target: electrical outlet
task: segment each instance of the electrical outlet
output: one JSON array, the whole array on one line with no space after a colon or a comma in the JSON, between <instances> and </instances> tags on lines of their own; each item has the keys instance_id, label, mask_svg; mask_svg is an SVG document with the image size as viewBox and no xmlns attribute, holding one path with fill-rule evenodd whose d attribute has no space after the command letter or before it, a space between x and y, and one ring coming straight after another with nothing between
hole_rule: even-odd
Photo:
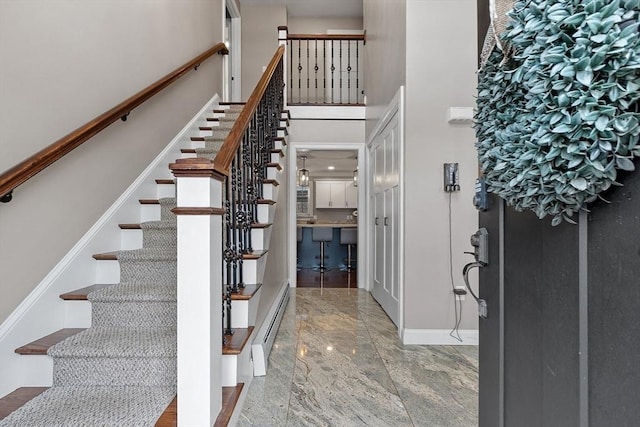
<instances>
[{"instance_id":1,"label":"electrical outlet","mask_svg":"<svg viewBox=\"0 0 640 427\"><path fill-rule=\"evenodd\" d=\"M466 296L467 292L466 288L463 286L455 286L453 293L455 294L456 300L460 301L464 301Z\"/></svg>"}]
</instances>

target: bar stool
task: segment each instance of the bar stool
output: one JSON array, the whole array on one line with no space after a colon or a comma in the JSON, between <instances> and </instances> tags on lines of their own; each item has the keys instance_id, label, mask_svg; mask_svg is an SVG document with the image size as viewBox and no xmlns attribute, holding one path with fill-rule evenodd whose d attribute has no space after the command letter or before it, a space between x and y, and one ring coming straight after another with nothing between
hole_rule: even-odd
<instances>
[{"instance_id":1,"label":"bar stool","mask_svg":"<svg viewBox=\"0 0 640 427\"><path fill-rule=\"evenodd\" d=\"M302 227L297 227L297 242L300 243L303 241L303 231ZM300 257L298 256L297 259L297 271L299 271L303 268L300 267ZM299 248L298 250L298 255L299 255Z\"/></svg>"},{"instance_id":2,"label":"bar stool","mask_svg":"<svg viewBox=\"0 0 640 427\"><path fill-rule=\"evenodd\" d=\"M325 265L324 259L325 247L325 242L331 242L333 239L333 227L314 227L312 231L312 241L316 242L320 242L320 261L319 266L314 268L315 271L323 272L328 270Z\"/></svg>"},{"instance_id":3,"label":"bar stool","mask_svg":"<svg viewBox=\"0 0 640 427\"><path fill-rule=\"evenodd\" d=\"M351 273L352 269L352 246L357 244L357 228L341 228L340 235L340 243L343 245L347 245L347 251L348 255L346 259L347 263L345 270Z\"/></svg>"}]
</instances>

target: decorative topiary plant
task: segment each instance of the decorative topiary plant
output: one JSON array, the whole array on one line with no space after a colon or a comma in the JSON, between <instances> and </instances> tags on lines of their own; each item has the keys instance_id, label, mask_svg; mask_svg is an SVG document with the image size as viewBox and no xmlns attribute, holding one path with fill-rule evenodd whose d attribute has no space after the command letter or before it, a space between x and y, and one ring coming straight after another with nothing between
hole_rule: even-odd
<instances>
[{"instance_id":1,"label":"decorative topiary plant","mask_svg":"<svg viewBox=\"0 0 640 427\"><path fill-rule=\"evenodd\" d=\"M640 96L640 38L638 25L640 0L532 0L516 2L510 15L512 21L501 38L511 47L507 59L498 50L494 51L479 77L476 123L477 147L480 161L489 189L504 199L517 210L532 209L540 219L552 214L552 225L558 225L564 219L573 223L572 216L616 182L617 170L634 171L633 158L640 155L640 116L636 104Z\"/></svg>"}]
</instances>

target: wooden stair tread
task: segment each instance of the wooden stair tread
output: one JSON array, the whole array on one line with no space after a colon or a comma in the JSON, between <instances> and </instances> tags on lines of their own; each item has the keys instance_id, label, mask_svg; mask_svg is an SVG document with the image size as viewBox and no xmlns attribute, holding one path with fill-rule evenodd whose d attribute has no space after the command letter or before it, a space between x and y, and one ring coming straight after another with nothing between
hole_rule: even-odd
<instances>
[{"instance_id":1,"label":"wooden stair tread","mask_svg":"<svg viewBox=\"0 0 640 427\"><path fill-rule=\"evenodd\" d=\"M206 120L208 122L219 122L220 120L219 118L209 117L207 117Z\"/></svg>"},{"instance_id":2,"label":"wooden stair tread","mask_svg":"<svg viewBox=\"0 0 640 427\"><path fill-rule=\"evenodd\" d=\"M10 414L22 406L35 397L47 390L50 387L21 387L8 394L0 399L0 420L4 419Z\"/></svg>"},{"instance_id":3,"label":"wooden stair tread","mask_svg":"<svg viewBox=\"0 0 640 427\"><path fill-rule=\"evenodd\" d=\"M232 102L222 101L224 102L219 102L219 105L229 105L227 106L234 105L244 105L247 103L245 102Z\"/></svg>"},{"instance_id":4,"label":"wooden stair tread","mask_svg":"<svg viewBox=\"0 0 640 427\"><path fill-rule=\"evenodd\" d=\"M245 383L239 383L234 387L222 387L222 407L220 412L214 424L214 427L224 427L228 426L231 417L239 399L241 393Z\"/></svg>"},{"instance_id":5,"label":"wooden stair tread","mask_svg":"<svg viewBox=\"0 0 640 427\"><path fill-rule=\"evenodd\" d=\"M65 328L48 335L16 349L14 353L25 355L46 355L49 348L67 338L85 330L84 328Z\"/></svg>"},{"instance_id":6,"label":"wooden stair tread","mask_svg":"<svg viewBox=\"0 0 640 427\"><path fill-rule=\"evenodd\" d=\"M288 117L286 118L291 119L290 110L286 109L288 110L282 110L281 113L283 113Z\"/></svg>"},{"instance_id":7,"label":"wooden stair tread","mask_svg":"<svg viewBox=\"0 0 640 427\"><path fill-rule=\"evenodd\" d=\"M87 300L87 295L92 292L112 285L114 284L95 284L89 286L72 291L65 293L60 295L60 298L64 300Z\"/></svg>"},{"instance_id":8,"label":"wooden stair tread","mask_svg":"<svg viewBox=\"0 0 640 427\"><path fill-rule=\"evenodd\" d=\"M155 427L177 427L177 397L175 397L167 407L163 413L156 422Z\"/></svg>"},{"instance_id":9,"label":"wooden stair tread","mask_svg":"<svg viewBox=\"0 0 640 427\"><path fill-rule=\"evenodd\" d=\"M273 179L266 179L262 182L265 184L271 184L275 186L279 186L279 182L277 180Z\"/></svg>"},{"instance_id":10,"label":"wooden stair tread","mask_svg":"<svg viewBox=\"0 0 640 427\"><path fill-rule=\"evenodd\" d=\"M203 137L191 137L190 140L196 142L194 141L203 142L205 141L205 138Z\"/></svg>"},{"instance_id":11,"label":"wooden stair tread","mask_svg":"<svg viewBox=\"0 0 640 427\"><path fill-rule=\"evenodd\" d=\"M276 141L281 141L285 147L287 144L287 142L285 137L274 137L273 140Z\"/></svg>"},{"instance_id":12,"label":"wooden stair tread","mask_svg":"<svg viewBox=\"0 0 640 427\"><path fill-rule=\"evenodd\" d=\"M105 253L94 254L92 257L96 260L101 261L117 261L117 252L107 252Z\"/></svg>"},{"instance_id":13,"label":"wooden stair tread","mask_svg":"<svg viewBox=\"0 0 640 427\"><path fill-rule=\"evenodd\" d=\"M251 228L256 229L263 229L271 227L273 225L270 223L252 223L251 226Z\"/></svg>"},{"instance_id":14,"label":"wooden stair tread","mask_svg":"<svg viewBox=\"0 0 640 427\"><path fill-rule=\"evenodd\" d=\"M245 383L240 383L233 387L222 387L222 408L213 427L226 427L229 422ZM171 402L157 421L154 427L177 427L177 396Z\"/></svg>"},{"instance_id":15,"label":"wooden stair tread","mask_svg":"<svg viewBox=\"0 0 640 427\"><path fill-rule=\"evenodd\" d=\"M273 154L279 154L280 157L284 157L284 153L283 150L279 149L273 149L269 151Z\"/></svg>"},{"instance_id":16,"label":"wooden stair tread","mask_svg":"<svg viewBox=\"0 0 640 427\"><path fill-rule=\"evenodd\" d=\"M260 199L256 202L259 204L273 205L276 204L276 201L269 199Z\"/></svg>"},{"instance_id":17,"label":"wooden stair tread","mask_svg":"<svg viewBox=\"0 0 640 427\"><path fill-rule=\"evenodd\" d=\"M156 184L167 184L174 185L175 183L174 179L157 179L155 180Z\"/></svg>"},{"instance_id":18,"label":"wooden stair tread","mask_svg":"<svg viewBox=\"0 0 640 427\"><path fill-rule=\"evenodd\" d=\"M259 259L263 256L269 251L267 250L263 250L259 251L254 251L251 253L247 254L243 254L243 259L246 260L255 260Z\"/></svg>"},{"instance_id":19,"label":"wooden stair tread","mask_svg":"<svg viewBox=\"0 0 640 427\"><path fill-rule=\"evenodd\" d=\"M242 288L239 289L238 293L231 293L231 300L250 300L256 293L260 288L263 284L249 284Z\"/></svg>"},{"instance_id":20,"label":"wooden stair tread","mask_svg":"<svg viewBox=\"0 0 640 427\"><path fill-rule=\"evenodd\" d=\"M145 205L159 205L160 203L158 199L139 199L139 203Z\"/></svg>"},{"instance_id":21,"label":"wooden stair tread","mask_svg":"<svg viewBox=\"0 0 640 427\"><path fill-rule=\"evenodd\" d=\"M181 150L180 150L182 154L196 154L196 149L194 148L181 148Z\"/></svg>"},{"instance_id":22,"label":"wooden stair tread","mask_svg":"<svg viewBox=\"0 0 640 427\"><path fill-rule=\"evenodd\" d=\"M277 169L278 171L282 170L282 166L278 163L269 163L268 162L267 167L273 167Z\"/></svg>"},{"instance_id":23,"label":"wooden stair tread","mask_svg":"<svg viewBox=\"0 0 640 427\"><path fill-rule=\"evenodd\" d=\"M119 224L119 228L123 230L140 230L141 228L141 224L136 224L130 223L132 224Z\"/></svg>"},{"instance_id":24,"label":"wooden stair tread","mask_svg":"<svg viewBox=\"0 0 640 427\"><path fill-rule=\"evenodd\" d=\"M231 335L224 335L227 339L227 343L223 345L222 352L223 355L239 355L242 351L247 343L254 329L254 326L250 326L247 328L233 328L234 333Z\"/></svg>"}]
</instances>

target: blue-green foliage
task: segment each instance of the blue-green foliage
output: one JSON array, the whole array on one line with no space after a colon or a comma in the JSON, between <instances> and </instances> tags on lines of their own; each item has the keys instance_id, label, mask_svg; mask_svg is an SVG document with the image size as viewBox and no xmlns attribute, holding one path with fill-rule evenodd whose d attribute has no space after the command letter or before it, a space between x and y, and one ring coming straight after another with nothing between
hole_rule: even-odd
<instances>
[{"instance_id":1,"label":"blue-green foliage","mask_svg":"<svg viewBox=\"0 0 640 427\"><path fill-rule=\"evenodd\" d=\"M479 79L476 121L477 145L480 162L490 190L504 199L517 210L532 209L540 219L551 214L555 226L564 219L572 223L572 216L616 182L617 170L634 170L633 158L640 155L640 116L635 105L640 97L640 35L637 21L640 0L532 0L516 2L511 15L512 21L502 37L511 47L513 55L503 64L503 54L497 50L491 56Z\"/></svg>"}]
</instances>

